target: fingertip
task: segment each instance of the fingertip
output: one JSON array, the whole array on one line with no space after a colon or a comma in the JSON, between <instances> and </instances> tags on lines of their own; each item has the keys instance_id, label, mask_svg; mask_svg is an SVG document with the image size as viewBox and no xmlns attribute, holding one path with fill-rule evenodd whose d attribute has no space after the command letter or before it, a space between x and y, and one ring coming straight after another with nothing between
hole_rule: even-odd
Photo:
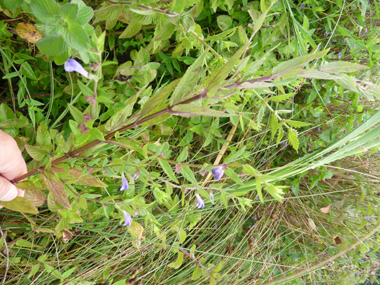
<instances>
[{"instance_id":1,"label":"fingertip","mask_svg":"<svg viewBox=\"0 0 380 285\"><path fill-rule=\"evenodd\" d=\"M9 184L9 189L6 193L6 194L1 197L0 196L0 201L10 201L17 197L18 193L18 190L13 184L9 183L10 185Z\"/></svg>"}]
</instances>

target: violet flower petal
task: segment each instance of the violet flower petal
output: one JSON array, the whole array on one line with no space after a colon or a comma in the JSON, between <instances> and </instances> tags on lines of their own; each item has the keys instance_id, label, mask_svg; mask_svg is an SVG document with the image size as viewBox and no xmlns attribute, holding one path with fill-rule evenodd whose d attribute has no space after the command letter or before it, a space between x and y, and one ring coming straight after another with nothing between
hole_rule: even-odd
<instances>
[{"instance_id":1,"label":"violet flower petal","mask_svg":"<svg viewBox=\"0 0 380 285\"><path fill-rule=\"evenodd\" d=\"M69 58L64 64L64 68L66 72L71 72L75 71L79 73L88 78L89 77L89 73L83 68L81 64L74 59Z\"/></svg>"},{"instance_id":2,"label":"violet flower petal","mask_svg":"<svg viewBox=\"0 0 380 285\"><path fill-rule=\"evenodd\" d=\"M204 202L200 196L200 195L196 193L195 196L196 194L197 202L197 208L204 208L205 205Z\"/></svg>"},{"instance_id":3,"label":"violet flower petal","mask_svg":"<svg viewBox=\"0 0 380 285\"><path fill-rule=\"evenodd\" d=\"M212 169L212 172L214 176L216 181L220 180L224 173L224 169L223 166L218 166L220 167L216 167Z\"/></svg>"},{"instance_id":4,"label":"violet flower petal","mask_svg":"<svg viewBox=\"0 0 380 285\"><path fill-rule=\"evenodd\" d=\"M124 175L124 172L122 175L122 188L121 186L120 191L127 190L128 190L129 186L128 182Z\"/></svg>"},{"instance_id":5,"label":"violet flower petal","mask_svg":"<svg viewBox=\"0 0 380 285\"><path fill-rule=\"evenodd\" d=\"M124 222L123 226L129 226L127 227L131 226L132 220L132 219L131 215L127 212L123 210L122 211L124 215Z\"/></svg>"}]
</instances>

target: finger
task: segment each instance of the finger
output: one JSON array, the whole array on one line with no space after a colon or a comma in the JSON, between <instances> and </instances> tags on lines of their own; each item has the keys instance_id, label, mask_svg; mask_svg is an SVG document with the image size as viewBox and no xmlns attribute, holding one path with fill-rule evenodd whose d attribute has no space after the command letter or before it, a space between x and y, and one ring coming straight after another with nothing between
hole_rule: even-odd
<instances>
[{"instance_id":1,"label":"finger","mask_svg":"<svg viewBox=\"0 0 380 285\"><path fill-rule=\"evenodd\" d=\"M10 201L15 198L18 194L18 190L16 186L3 177L0 177L0 201Z\"/></svg>"},{"instance_id":2,"label":"finger","mask_svg":"<svg viewBox=\"0 0 380 285\"><path fill-rule=\"evenodd\" d=\"M27 170L25 162L15 140L11 136L0 130L0 171L1 175L9 180L15 179L15 178L27 173Z\"/></svg>"}]
</instances>

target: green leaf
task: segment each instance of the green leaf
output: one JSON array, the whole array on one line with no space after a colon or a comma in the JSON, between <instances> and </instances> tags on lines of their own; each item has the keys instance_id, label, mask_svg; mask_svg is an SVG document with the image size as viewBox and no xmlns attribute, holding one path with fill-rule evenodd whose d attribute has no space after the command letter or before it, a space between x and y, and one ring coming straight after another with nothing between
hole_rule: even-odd
<instances>
[{"instance_id":1,"label":"green leaf","mask_svg":"<svg viewBox=\"0 0 380 285\"><path fill-rule=\"evenodd\" d=\"M183 253L179 251L178 254L178 256L176 261L169 264L168 267L174 268L176 269L180 267L183 261L183 255L184 255Z\"/></svg>"},{"instance_id":2,"label":"green leaf","mask_svg":"<svg viewBox=\"0 0 380 285\"><path fill-rule=\"evenodd\" d=\"M307 126L311 125L311 124L303 122L297 121L287 120L283 120L283 122L284 122L291 126L292 127L297 128L305 126Z\"/></svg>"},{"instance_id":3,"label":"green leaf","mask_svg":"<svg viewBox=\"0 0 380 285\"><path fill-rule=\"evenodd\" d=\"M333 80L337 83L344 88L345 88L352 91L357 92L358 92L356 85L356 84L353 78L347 75L348 74L339 73L338 76L340 78Z\"/></svg>"},{"instance_id":4,"label":"green leaf","mask_svg":"<svg viewBox=\"0 0 380 285\"><path fill-rule=\"evenodd\" d=\"M60 36L46 36L37 42L37 46L41 52L49 56L55 56L60 54L64 52L68 47L68 46L64 39Z\"/></svg>"},{"instance_id":5,"label":"green leaf","mask_svg":"<svg viewBox=\"0 0 380 285\"><path fill-rule=\"evenodd\" d=\"M221 190L221 199L226 209L228 209L228 203L227 196L225 191Z\"/></svg>"},{"instance_id":6,"label":"green leaf","mask_svg":"<svg viewBox=\"0 0 380 285\"><path fill-rule=\"evenodd\" d=\"M60 183L52 179L49 179L44 173L43 175L46 187L50 191L63 207L68 208L66 209L71 209L71 206L68 200L68 198L69 194L66 192L61 184L63 182L60 182Z\"/></svg>"},{"instance_id":7,"label":"green leaf","mask_svg":"<svg viewBox=\"0 0 380 285\"><path fill-rule=\"evenodd\" d=\"M118 19L119 16L122 10L123 5L110 5L112 6L108 6L95 11L95 16L102 20L114 19Z\"/></svg>"},{"instance_id":8,"label":"green leaf","mask_svg":"<svg viewBox=\"0 0 380 285\"><path fill-rule=\"evenodd\" d=\"M200 55L197 59L187 70L185 74L181 79L173 93L173 94L170 100L170 105L172 105L178 102L182 98L188 95L193 91L194 91L194 88L197 84L200 77L204 60L208 52L207 50Z\"/></svg>"},{"instance_id":9,"label":"green leaf","mask_svg":"<svg viewBox=\"0 0 380 285\"><path fill-rule=\"evenodd\" d=\"M136 21L131 21L128 25L127 27L119 37L120 38L129 38L133 36L139 32L142 26L141 23L140 23Z\"/></svg>"},{"instance_id":10,"label":"green leaf","mask_svg":"<svg viewBox=\"0 0 380 285\"><path fill-rule=\"evenodd\" d=\"M227 168L227 170L225 170L225 174L235 182L241 185L245 185L244 184L240 178L234 171L232 168Z\"/></svg>"},{"instance_id":11,"label":"green leaf","mask_svg":"<svg viewBox=\"0 0 380 285\"><path fill-rule=\"evenodd\" d=\"M182 105L178 105L174 106L170 112L172 114L178 115L184 117L202 116L217 117L228 117L237 116L233 114L228 114L224 112L216 110L214 110L204 106L200 106L193 104L180 104Z\"/></svg>"},{"instance_id":12,"label":"green leaf","mask_svg":"<svg viewBox=\"0 0 380 285\"><path fill-rule=\"evenodd\" d=\"M31 278L38 272L39 268L39 264L35 265L33 265L33 266L29 273L27 278L29 279Z\"/></svg>"},{"instance_id":13,"label":"green leaf","mask_svg":"<svg viewBox=\"0 0 380 285\"><path fill-rule=\"evenodd\" d=\"M108 185L103 182L99 179L98 178L88 174L86 174L78 179L75 183L76 184L80 185L84 185L96 187L108 187Z\"/></svg>"},{"instance_id":14,"label":"green leaf","mask_svg":"<svg viewBox=\"0 0 380 285\"><path fill-rule=\"evenodd\" d=\"M77 49L78 50L86 50L87 48L88 38L87 34L82 27L75 23L68 23L68 28L64 30L63 37L66 42L73 48Z\"/></svg>"},{"instance_id":15,"label":"green leaf","mask_svg":"<svg viewBox=\"0 0 380 285\"><path fill-rule=\"evenodd\" d=\"M309 70L304 70L300 73L297 74L297 76L301 77L310 78L323 79L332 80L338 78L337 76L329 74L329 73L322 72L318 70L314 69L307 69Z\"/></svg>"},{"instance_id":16,"label":"green leaf","mask_svg":"<svg viewBox=\"0 0 380 285\"><path fill-rule=\"evenodd\" d=\"M272 135L272 137L273 139L277 131L280 126L278 122L278 118L277 117L273 112L270 119L270 127Z\"/></svg>"},{"instance_id":17,"label":"green leaf","mask_svg":"<svg viewBox=\"0 0 380 285\"><path fill-rule=\"evenodd\" d=\"M295 130L291 129L289 129L288 132L288 139L290 143L297 152L298 152L299 141L297 137L297 132Z\"/></svg>"},{"instance_id":18,"label":"green leaf","mask_svg":"<svg viewBox=\"0 0 380 285\"><path fill-rule=\"evenodd\" d=\"M83 123L83 115L77 108L70 104L68 104L69 110L75 121L79 123L79 124Z\"/></svg>"},{"instance_id":19,"label":"green leaf","mask_svg":"<svg viewBox=\"0 0 380 285\"><path fill-rule=\"evenodd\" d=\"M256 190L258 195L261 202L261 203L265 203L264 202L262 191L261 182L261 178L262 177L258 176L256 178Z\"/></svg>"},{"instance_id":20,"label":"green leaf","mask_svg":"<svg viewBox=\"0 0 380 285\"><path fill-rule=\"evenodd\" d=\"M61 7L58 13L62 18L64 20L67 22L71 23L75 21L77 17L78 11L78 5L69 3L68 3Z\"/></svg>"},{"instance_id":21,"label":"green leaf","mask_svg":"<svg viewBox=\"0 0 380 285\"><path fill-rule=\"evenodd\" d=\"M247 44L240 48L230 59L220 70L215 72L210 75L209 80L208 79L209 84L206 86L205 91L208 97L212 97L220 88L222 85L224 81L231 71L239 59L245 51L247 48L249 43L247 43Z\"/></svg>"},{"instance_id":22,"label":"green leaf","mask_svg":"<svg viewBox=\"0 0 380 285\"><path fill-rule=\"evenodd\" d=\"M55 18L53 17L58 14L59 8L58 4L53 0L34 0L30 2L30 7L32 12L37 18L43 22L47 22Z\"/></svg>"},{"instance_id":23,"label":"green leaf","mask_svg":"<svg viewBox=\"0 0 380 285\"><path fill-rule=\"evenodd\" d=\"M179 236L179 242L180 244L184 242L186 238L186 232L182 229L180 229Z\"/></svg>"},{"instance_id":24,"label":"green leaf","mask_svg":"<svg viewBox=\"0 0 380 285\"><path fill-rule=\"evenodd\" d=\"M355 72L358 71L368 69L368 67L366 66L361 65L349 62L343 61L337 61L339 62L334 62L328 63L322 66L322 67L318 70L323 72L338 73L340 72L345 73Z\"/></svg>"},{"instance_id":25,"label":"green leaf","mask_svg":"<svg viewBox=\"0 0 380 285\"><path fill-rule=\"evenodd\" d=\"M48 151L46 149L34 146L28 145L26 143L25 147L28 153L34 160L39 161L43 160L43 159L48 153Z\"/></svg>"},{"instance_id":26,"label":"green leaf","mask_svg":"<svg viewBox=\"0 0 380 285\"><path fill-rule=\"evenodd\" d=\"M66 278L70 277L70 275L77 269L74 267L66 271L62 274L62 279L66 279Z\"/></svg>"},{"instance_id":27,"label":"green leaf","mask_svg":"<svg viewBox=\"0 0 380 285\"><path fill-rule=\"evenodd\" d=\"M171 168L170 164L166 161L162 159L158 159L159 163L164 171L168 176L171 180L177 183L179 183L174 173Z\"/></svg>"},{"instance_id":28,"label":"green leaf","mask_svg":"<svg viewBox=\"0 0 380 285\"><path fill-rule=\"evenodd\" d=\"M87 6L82 6L84 7L80 7L77 17L75 21L78 25L82 26L89 22L92 18L94 14L93 10L91 7Z\"/></svg>"},{"instance_id":29,"label":"green leaf","mask_svg":"<svg viewBox=\"0 0 380 285\"><path fill-rule=\"evenodd\" d=\"M8 202L0 201L0 205L10 210L24 213L37 214L38 214L38 211L36 207L28 200L24 197L17 196L16 198Z\"/></svg>"},{"instance_id":30,"label":"green leaf","mask_svg":"<svg viewBox=\"0 0 380 285\"><path fill-rule=\"evenodd\" d=\"M182 170L181 174L182 174L184 178L195 185L199 184L198 183L190 167L186 165L182 165Z\"/></svg>"},{"instance_id":31,"label":"green leaf","mask_svg":"<svg viewBox=\"0 0 380 285\"><path fill-rule=\"evenodd\" d=\"M170 94L179 83L179 80L175 80L171 82L171 83L164 87L155 94L152 97L147 100L143 107L141 112L141 116L149 115L158 107L162 105L166 101Z\"/></svg>"},{"instance_id":32,"label":"green leaf","mask_svg":"<svg viewBox=\"0 0 380 285\"><path fill-rule=\"evenodd\" d=\"M173 12L180 13L182 12L185 6L186 0L173 0L172 3L172 7L171 9Z\"/></svg>"},{"instance_id":33,"label":"green leaf","mask_svg":"<svg viewBox=\"0 0 380 285\"><path fill-rule=\"evenodd\" d=\"M191 280L196 280L200 278L202 276L202 272L199 266L197 264L196 267L192 275Z\"/></svg>"},{"instance_id":34,"label":"green leaf","mask_svg":"<svg viewBox=\"0 0 380 285\"><path fill-rule=\"evenodd\" d=\"M326 49L326 50L312 54L310 54L292 59L281 63L275 67L272 71L272 74L277 74L292 70L293 69L303 66L307 63L313 60L321 58L328 53L329 49Z\"/></svg>"},{"instance_id":35,"label":"green leaf","mask_svg":"<svg viewBox=\"0 0 380 285\"><path fill-rule=\"evenodd\" d=\"M284 101L292 97L295 93L290 93L288 94L280 95L268 98L270 100L275 102L279 102Z\"/></svg>"},{"instance_id":36,"label":"green leaf","mask_svg":"<svg viewBox=\"0 0 380 285\"><path fill-rule=\"evenodd\" d=\"M23 2L23 0L0 0L0 4L3 9L14 9L20 6Z\"/></svg>"},{"instance_id":37,"label":"green leaf","mask_svg":"<svg viewBox=\"0 0 380 285\"><path fill-rule=\"evenodd\" d=\"M221 15L217 17L217 24L219 28L223 31L227 30L228 29L232 26L233 20L230 16L226 15Z\"/></svg>"},{"instance_id":38,"label":"green leaf","mask_svg":"<svg viewBox=\"0 0 380 285\"><path fill-rule=\"evenodd\" d=\"M182 162L186 160L188 156L188 146L185 146L182 150L178 157L177 156L177 160L175 161L179 162Z\"/></svg>"}]
</instances>

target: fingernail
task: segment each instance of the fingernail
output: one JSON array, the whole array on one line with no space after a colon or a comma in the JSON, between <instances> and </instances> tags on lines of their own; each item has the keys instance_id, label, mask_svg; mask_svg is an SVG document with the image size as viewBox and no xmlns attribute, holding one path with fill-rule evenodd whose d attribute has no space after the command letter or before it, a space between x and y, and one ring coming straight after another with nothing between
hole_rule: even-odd
<instances>
[{"instance_id":1,"label":"fingernail","mask_svg":"<svg viewBox=\"0 0 380 285\"><path fill-rule=\"evenodd\" d=\"M4 196L0 197L0 201L10 201L14 199L14 197L15 199L18 193L17 188L13 185L12 184L10 189Z\"/></svg>"}]
</instances>

